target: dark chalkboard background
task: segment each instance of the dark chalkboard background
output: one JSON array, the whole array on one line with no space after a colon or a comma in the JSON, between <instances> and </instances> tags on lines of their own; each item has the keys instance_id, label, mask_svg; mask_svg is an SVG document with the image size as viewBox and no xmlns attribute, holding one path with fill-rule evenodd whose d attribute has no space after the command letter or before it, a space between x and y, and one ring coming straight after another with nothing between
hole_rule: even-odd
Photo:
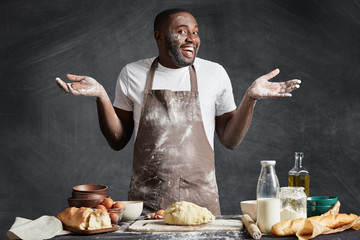
<instances>
[{"instance_id":1,"label":"dark chalkboard background","mask_svg":"<svg viewBox=\"0 0 360 240\"><path fill-rule=\"evenodd\" d=\"M0 152L0 225L2 237L18 216L34 219L44 215L55 215L67 207L67 199L71 194L71 186L87 183L101 183L109 186L109 194L116 200L126 200L131 170L133 142L120 152L112 151L99 131L95 99L67 95L60 91L55 83L55 77L65 77L66 73L89 75L101 82L113 100L116 77L126 63L156 55L157 51L152 30L153 19L158 12L170 7L183 7L192 11L200 25L201 47L198 56L223 64L232 81L236 103L239 104L248 86L258 77L277 67L282 71L275 81L282 81L294 78L302 79L302 86L291 99L258 101L251 128L241 146L235 150L227 150L215 138L216 168L223 214L240 214L239 201L256 198L256 185L262 159L277 159L276 169L281 186L287 186L287 171L293 167L295 150L305 152L304 164L311 174L311 195L337 195L342 203L341 212L359 214L360 178L360 93L359 89L360 65L360 1L308 1L304 0L272 1L235 0L229 1L133 1L94 1L54 0L50 1L4 0L0 4L1 59L0 64L1 147Z\"/></svg>"}]
</instances>

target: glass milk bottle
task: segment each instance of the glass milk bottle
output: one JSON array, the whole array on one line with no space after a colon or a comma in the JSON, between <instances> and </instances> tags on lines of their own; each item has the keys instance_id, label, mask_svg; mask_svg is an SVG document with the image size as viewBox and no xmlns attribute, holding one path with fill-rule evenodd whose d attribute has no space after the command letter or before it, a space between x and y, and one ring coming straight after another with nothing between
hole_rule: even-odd
<instances>
[{"instance_id":1,"label":"glass milk bottle","mask_svg":"<svg viewBox=\"0 0 360 240\"><path fill-rule=\"evenodd\" d=\"M280 192L279 182L275 171L275 167L276 161L270 160L272 161L267 160L265 161L261 161L261 170L257 185L257 225L261 231L266 234L269 234L272 226L280 221L280 200L279 196Z\"/></svg>"},{"instance_id":2,"label":"glass milk bottle","mask_svg":"<svg viewBox=\"0 0 360 240\"><path fill-rule=\"evenodd\" d=\"M295 152L295 164L293 168L289 171L288 176L288 186L291 187L304 187L305 191L305 193L309 198L310 186L309 184L310 180L309 171L304 168L303 165L303 161L304 153L302 152Z\"/></svg>"}]
</instances>

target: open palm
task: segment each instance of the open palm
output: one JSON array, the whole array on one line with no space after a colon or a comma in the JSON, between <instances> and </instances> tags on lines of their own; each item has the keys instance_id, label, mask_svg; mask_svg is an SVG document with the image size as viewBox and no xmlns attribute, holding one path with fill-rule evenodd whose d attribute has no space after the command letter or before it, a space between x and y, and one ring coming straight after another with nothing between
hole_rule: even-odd
<instances>
[{"instance_id":1,"label":"open palm","mask_svg":"<svg viewBox=\"0 0 360 240\"><path fill-rule=\"evenodd\" d=\"M291 92L296 89L300 87L301 81L296 79L285 81L287 82L270 82L269 80L273 78L280 73L279 69L275 69L269 73L260 77L254 81L252 85L248 88L248 96L254 99L273 98L283 98L292 96Z\"/></svg>"},{"instance_id":2,"label":"open palm","mask_svg":"<svg viewBox=\"0 0 360 240\"><path fill-rule=\"evenodd\" d=\"M82 76L67 74L67 78L73 81L74 82L68 83L65 82L59 78L56 78L56 81L59 87L66 92L75 95L90 96L94 96L98 97L102 94L104 89L103 88L101 84L100 84L94 79L90 77L86 76Z\"/></svg>"}]
</instances>

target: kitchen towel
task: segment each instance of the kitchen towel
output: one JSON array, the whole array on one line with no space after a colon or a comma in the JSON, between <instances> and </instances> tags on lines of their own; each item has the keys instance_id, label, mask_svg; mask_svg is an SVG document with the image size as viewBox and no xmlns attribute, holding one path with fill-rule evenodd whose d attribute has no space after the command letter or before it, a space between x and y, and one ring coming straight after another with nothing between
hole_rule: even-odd
<instances>
[{"instance_id":1,"label":"kitchen towel","mask_svg":"<svg viewBox=\"0 0 360 240\"><path fill-rule=\"evenodd\" d=\"M7 237L11 240L18 239L30 240L49 239L54 237L58 235L63 235L70 234L70 232L63 229L61 221L54 216L50 216L44 215L37 219L33 220L28 219L19 217L16 217L15 221L7 233Z\"/></svg>"}]
</instances>

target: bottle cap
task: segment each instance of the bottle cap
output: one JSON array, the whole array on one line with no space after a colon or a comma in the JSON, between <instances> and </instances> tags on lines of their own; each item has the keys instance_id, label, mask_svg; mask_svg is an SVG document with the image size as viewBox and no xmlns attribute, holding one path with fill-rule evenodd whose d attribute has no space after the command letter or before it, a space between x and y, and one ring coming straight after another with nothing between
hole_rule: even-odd
<instances>
[{"instance_id":1,"label":"bottle cap","mask_svg":"<svg viewBox=\"0 0 360 240\"><path fill-rule=\"evenodd\" d=\"M261 163L261 165L275 165L276 163L276 161L274 160L262 160Z\"/></svg>"}]
</instances>

